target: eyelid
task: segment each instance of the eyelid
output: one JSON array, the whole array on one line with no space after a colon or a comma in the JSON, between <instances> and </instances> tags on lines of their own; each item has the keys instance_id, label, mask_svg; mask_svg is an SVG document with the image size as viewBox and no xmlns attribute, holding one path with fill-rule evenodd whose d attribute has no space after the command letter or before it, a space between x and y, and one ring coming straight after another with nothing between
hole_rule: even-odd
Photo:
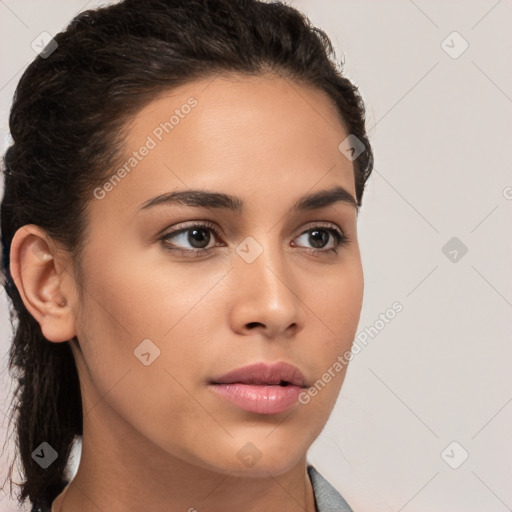
<instances>
[{"instance_id":1,"label":"eyelid","mask_svg":"<svg viewBox=\"0 0 512 512\"><path fill-rule=\"evenodd\" d=\"M170 228L166 228L160 232L157 236L160 237L165 237L171 235L177 235L192 228L197 227L210 228L215 234L219 235L219 230L215 224L209 221L201 220L197 220L195 221L189 221L183 224L179 224Z\"/></svg>"},{"instance_id":2,"label":"eyelid","mask_svg":"<svg viewBox=\"0 0 512 512\"><path fill-rule=\"evenodd\" d=\"M299 234L301 234L314 228L332 228L340 232L341 235L344 235L344 231L336 224L332 222L328 221L311 221L304 226L303 225Z\"/></svg>"}]
</instances>

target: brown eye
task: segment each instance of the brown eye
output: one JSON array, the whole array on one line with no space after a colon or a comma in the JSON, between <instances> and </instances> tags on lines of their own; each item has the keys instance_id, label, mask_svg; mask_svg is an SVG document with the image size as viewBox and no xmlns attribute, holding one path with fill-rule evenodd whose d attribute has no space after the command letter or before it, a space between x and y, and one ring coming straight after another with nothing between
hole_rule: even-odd
<instances>
[{"instance_id":1,"label":"brown eye","mask_svg":"<svg viewBox=\"0 0 512 512\"><path fill-rule=\"evenodd\" d=\"M349 241L346 237L338 228L318 226L305 231L298 237L294 240L302 240L302 243L293 243L297 245L309 247L316 252L326 252L337 251L337 248L347 243Z\"/></svg>"},{"instance_id":2,"label":"brown eye","mask_svg":"<svg viewBox=\"0 0 512 512\"><path fill-rule=\"evenodd\" d=\"M184 253L198 253L207 251L215 246L215 240L218 235L216 231L212 226L204 224L196 224L173 231L164 235L161 239L167 249Z\"/></svg>"}]
</instances>

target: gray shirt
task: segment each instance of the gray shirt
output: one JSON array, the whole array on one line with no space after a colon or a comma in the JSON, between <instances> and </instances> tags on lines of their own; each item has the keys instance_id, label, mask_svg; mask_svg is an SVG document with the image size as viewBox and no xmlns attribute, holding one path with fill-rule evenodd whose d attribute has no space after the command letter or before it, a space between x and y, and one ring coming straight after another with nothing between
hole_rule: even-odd
<instances>
[{"instance_id":1,"label":"gray shirt","mask_svg":"<svg viewBox=\"0 0 512 512\"><path fill-rule=\"evenodd\" d=\"M351 508L337 490L317 471L313 465L309 464L307 466L308 474L310 478L314 492L317 512L353 512Z\"/></svg>"}]
</instances>

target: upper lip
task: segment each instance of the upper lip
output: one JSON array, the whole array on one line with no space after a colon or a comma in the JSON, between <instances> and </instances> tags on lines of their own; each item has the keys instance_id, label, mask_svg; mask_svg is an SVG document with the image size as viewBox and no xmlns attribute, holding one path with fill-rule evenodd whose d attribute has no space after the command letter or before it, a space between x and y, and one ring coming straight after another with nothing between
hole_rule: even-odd
<instances>
[{"instance_id":1,"label":"upper lip","mask_svg":"<svg viewBox=\"0 0 512 512\"><path fill-rule=\"evenodd\" d=\"M237 383L261 385L268 385L289 384L303 387L307 387L306 377L297 367L285 362L279 362L270 364L261 362L233 370L221 376L215 378L211 380L211 384L224 384Z\"/></svg>"}]
</instances>

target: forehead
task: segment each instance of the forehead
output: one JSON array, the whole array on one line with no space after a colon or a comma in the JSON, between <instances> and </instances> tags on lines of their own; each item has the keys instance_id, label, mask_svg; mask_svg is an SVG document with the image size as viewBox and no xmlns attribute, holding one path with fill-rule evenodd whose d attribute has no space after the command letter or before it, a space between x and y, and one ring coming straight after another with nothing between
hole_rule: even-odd
<instances>
[{"instance_id":1,"label":"forehead","mask_svg":"<svg viewBox=\"0 0 512 512\"><path fill-rule=\"evenodd\" d=\"M124 210L134 209L151 197L174 190L204 188L249 197L263 194L270 200L278 200L279 193L288 192L290 199L318 185L321 189L340 184L354 196L353 164L337 149L348 134L333 101L322 91L301 85L287 78L264 75L259 76L245 76L213 77L197 80L164 93L143 108L127 125L121 164L112 171L112 183L99 208L119 207L121 202Z\"/></svg>"}]
</instances>

